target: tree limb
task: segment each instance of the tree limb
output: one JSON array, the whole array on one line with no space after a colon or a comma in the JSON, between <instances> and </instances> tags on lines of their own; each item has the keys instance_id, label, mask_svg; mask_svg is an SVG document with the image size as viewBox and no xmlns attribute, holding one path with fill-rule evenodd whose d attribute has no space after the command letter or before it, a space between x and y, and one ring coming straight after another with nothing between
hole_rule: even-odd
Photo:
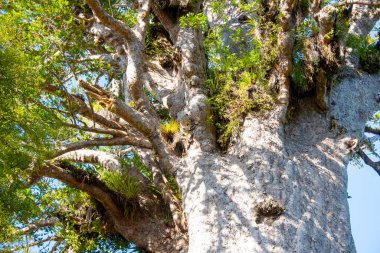
<instances>
[{"instance_id":1,"label":"tree limb","mask_svg":"<svg viewBox=\"0 0 380 253\"><path fill-rule=\"evenodd\" d=\"M127 130L119 124L113 121L109 120L102 116L96 113L87 106L85 102L76 96L67 92L67 91L53 85L46 85L44 88L45 91L56 96L70 100L70 101L75 103L76 106L78 106L76 112L80 114L86 118L99 124L107 128L115 129L120 130ZM68 106L67 104L64 106Z\"/></svg>"},{"instance_id":2,"label":"tree limb","mask_svg":"<svg viewBox=\"0 0 380 253\"><path fill-rule=\"evenodd\" d=\"M132 31L129 27L119 20L116 19L111 16L105 11L104 10L101 4L98 0L86 0L86 2L91 9L95 17L98 21L111 29L116 31L121 35L128 40L129 40L134 37L134 35Z\"/></svg>"},{"instance_id":3,"label":"tree limb","mask_svg":"<svg viewBox=\"0 0 380 253\"><path fill-rule=\"evenodd\" d=\"M375 135L380 135L380 128L374 128L367 126L365 126L365 130L364 131L368 133L377 134Z\"/></svg>"},{"instance_id":4,"label":"tree limb","mask_svg":"<svg viewBox=\"0 0 380 253\"><path fill-rule=\"evenodd\" d=\"M149 184L148 178L146 178L135 168L127 167L129 168L124 168L120 162L120 158L117 156L106 152L93 150L78 150L76 151L72 151L64 154L55 158L55 160L63 160L67 159L74 162L85 163L95 163L100 165L109 171L114 172L116 171L129 174L128 176L135 178L142 182L143 187Z\"/></svg>"},{"instance_id":5,"label":"tree limb","mask_svg":"<svg viewBox=\"0 0 380 253\"><path fill-rule=\"evenodd\" d=\"M108 211L109 211L113 218L117 220L122 220L124 217L123 211L119 208L117 203L114 202L114 196L104 184L96 178L89 175L84 171L75 168L65 169L53 164L48 163L39 171L39 175L47 177L54 178L74 188L81 190L85 192L99 201L104 207Z\"/></svg>"},{"instance_id":6,"label":"tree limb","mask_svg":"<svg viewBox=\"0 0 380 253\"><path fill-rule=\"evenodd\" d=\"M373 168L378 174L380 177L380 161L376 162L372 161L366 153L359 147L357 150L358 155L362 158L365 163L366 164Z\"/></svg>"},{"instance_id":7,"label":"tree limb","mask_svg":"<svg viewBox=\"0 0 380 253\"><path fill-rule=\"evenodd\" d=\"M355 4L361 5L376 6L380 6L380 1L351 1L347 0L349 1L338 2L334 4L333 5L333 6L338 7L346 5Z\"/></svg>"},{"instance_id":8,"label":"tree limb","mask_svg":"<svg viewBox=\"0 0 380 253\"><path fill-rule=\"evenodd\" d=\"M145 36L149 21L149 13L151 5L152 0L140 0L138 1L140 6L138 10L137 26L136 29L137 32L140 36L139 40L142 41L146 40L145 39Z\"/></svg>"},{"instance_id":9,"label":"tree limb","mask_svg":"<svg viewBox=\"0 0 380 253\"><path fill-rule=\"evenodd\" d=\"M77 59L69 60L73 62L80 63L90 61L100 60L105 63L108 63L114 66L119 66L118 62L117 61L117 55L113 54L100 54L96 55L91 55Z\"/></svg>"},{"instance_id":10,"label":"tree limb","mask_svg":"<svg viewBox=\"0 0 380 253\"><path fill-rule=\"evenodd\" d=\"M125 145L129 145L144 148L152 148L150 142L146 141L146 140L134 138L129 136L119 136L121 137L109 138L99 138L81 141L80 141L63 146L62 148L55 153L55 156L59 156L71 151L77 150L90 147L99 146L108 146Z\"/></svg>"},{"instance_id":11,"label":"tree limb","mask_svg":"<svg viewBox=\"0 0 380 253\"><path fill-rule=\"evenodd\" d=\"M18 246L11 249L11 252L17 251L22 249L32 247L43 243L49 241L55 241L60 239L60 237L56 236L52 236L48 237L44 239L37 241L34 242L29 244Z\"/></svg>"},{"instance_id":12,"label":"tree limb","mask_svg":"<svg viewBox=\"0 0 380 253\"><path fill-rule=\"evenodd\" d=\"M95 133L102 134L107 134L115 136L118 136L125 135L125 132L119 130L111 129L102 129L93 127L81 126L75 124L71 124L63 122L62 124L65 126L77 129L83 131Z\"/></svg>"},{"instance_id":13,"label":"tree limb","mask_svg":"<svg viewBox=\"0 0 380 253\"><path fill-rule=\"evenodd\" d=\"M83 80L80 80L79 83L86 91L88 91L90 96L106 107L110 111L114 113L119 116L145 135L150 135L154 129L154 124L149 120L141 113L135 110L126 104L121 100L117 98L112 98L109 93L105 91L100 87L91 85Z\"/></svg>"},{"instance_id":14,"label":"tree limb","mask_svg":"<svg viewBox=\"0 0 380 253\"><path fill-rule=\"evenodd\" d=\"M27 234L41 228L46 227L52 226L56 224L59 220L55 218L51 218L51 219L44 220L40 220L32 224L30 224L25 227L21 229L16 231L14 234L16 235L20 235Z\"/></svg>"},{"instance_id":15,"label":"tree limb","mask_svg":"<svg viewBox=\"0 0 380 253\"><path fill-rule=\"evenodd\" d=\"M62 239L58 239L49 252L50 253L54 253L57 248L58 248L62 241Z\"/></svg>"}]
</instances>

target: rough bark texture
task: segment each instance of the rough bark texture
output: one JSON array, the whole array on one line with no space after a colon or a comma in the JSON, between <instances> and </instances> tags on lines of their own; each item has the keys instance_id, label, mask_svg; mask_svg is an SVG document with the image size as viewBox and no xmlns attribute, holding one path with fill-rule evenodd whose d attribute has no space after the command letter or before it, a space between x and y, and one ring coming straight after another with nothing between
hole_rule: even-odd
<instances>
[{"instance_id":1,"label":"rough bark texture","mask_svg":"<svg viewBox=\"0 0 380 253\"><path fill-rule=\"evenodd\" d=\"M295 117L286 125L279 124L274 112L263 118L247 117L240 134L230 151L226 154L203 152L199 149L188 149L189 156L182 161L178 176L184 199L184 209L189 223L189 252L355 252L354 242L351 236L347 197L347 179L346 166L351 155L345 144L347 140L361 136L366 120L378 107L374 95L380 86L380 76L372 77L365 74L355 77L347 76L340 82L332 87L329 100L333 105L330 113L321 114L311 99L302 100L297 103ZM277 217L260 217L256 207L269 198L276 201L286 210ZM334 119L339 122L331 126Z\"/></svg>"}]
</instances>

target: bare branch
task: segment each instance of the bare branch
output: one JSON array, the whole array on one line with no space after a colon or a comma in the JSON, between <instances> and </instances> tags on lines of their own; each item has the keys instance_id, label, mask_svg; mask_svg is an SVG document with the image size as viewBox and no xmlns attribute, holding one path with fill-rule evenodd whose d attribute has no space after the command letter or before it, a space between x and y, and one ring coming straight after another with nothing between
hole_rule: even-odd
<instances>
[{"instance_id":1,"label":"bare branch","mask_svg":"<svg viewBox=\"0 0 380 253\"><path fill-rule=\"evenodd\" d=\"M55 156L59 156L68 152L85 148L99 146L108 146L125 145L129 145L144 148L152 148L152 147L149 141L128 136L119 136L121 137L109 138L99 138L71 143L62 147L61 149L56 152Z\"/></svg>"},{"instance_id":2,"label":"bare branch","mask_svg":"<svg viewBox=\"0 0 380 253\"><path fill-rule=\"evenodd\" d=\"M81 126L75 124L63 123L61 123L65 126L78 129L78 130L95 133L103 134L107 134L115 136L125 135L125 132L119 130L111 129L102 129L93 127Z\"/></svg>"},{"instance_id":3,"label":"bare branch","mask_svg":"<svg viewBox=\"0 0 380 253\"><path fill-rule=\"evenodd\" d=\"M79 150L75 151L72 151L55 158L57 160L62 160L66 159L70 160L74 162L85 163L96 163L100 165L104 168L110 171L117 171L121 172L128 173L128 176L139 179L142 183L149 183L147 179L135 168L128 168L127 170L123 170L122 164L120 163L120 159L118 156L105 152L101 151L89 150Z\"/></svg>"},{"instance_id":4,"label":"bare branch","mask_svg":"<svg viewBox=\"0 0 380 253\"><path fill-rule=\"evenodd\" d=\"M54 159L60 160L64 160L67 159L75 162L86 163L96 163L100 165L110 171L121 171L122 167L119 161L119 157L115 155L110 154L106 152L101 151L89 150L75 150L77 151L72 151L59 156Z\"/></svg>"},{"instance_id":5,"label":"bare branch","mask_svg":"<svg viewBox=\"0 0 380 253\"><path fill-rule=\"evenodd\" d=\"M359 147L357 150L358 155L362 158L365 163L366 164L373 168L378 174L380 177L380 161L376 162L372 161L366 153Z\"/></svg>"},{"instance_id":6,"label":"bare branch","mask_svg":"<svg viewBox=\"0 0 380 253\"><path fill-rule=\"evenodd\" d=\"M49 252L50 253L54 253L57 248L58 248L62 241L62 239L58 239Z\"/></svg>"},{"instance_id":7,"label":"bare branch","mask_svg":"<svg viewBox=\"0 0 380 253\"><path fill-rule=\"evenodd\" d=\"M346 5L355 4L361 5L376 6L380 6L380 1L345 1L341 2L338 2L334 4L333 5L333 6L338 7Z\"/></svg>"},{"instance_id":8,"label":"bare branch","mask_svg":"<svg viewBox=\"0 0 380 253\"><path fill-rule=\"evenodd\" d=\"M116 19L111 16L105 11L104 10L101 4L98 0L86 0L87 3L92 10L93 13L95 17L98 21L111 29L116 31L121 35L127 39L130 39L134 37L132 30L129 27L119 20Z\"/></svg>"},{"instance_id":9,"label":"bare branch","mask_svg":"<svg viewBox=\"0 0 380 253\"><path fill-rule=\"evenodd\" d=\"M119 57L115 54L100 54L96 55L91 55L77 59L69 60L72 62L80 63L83 62L91 61L100 60L105 63L108 63L112 65L117 66L119 65L117 61L117 57Z\"/></svg>"},{"instance_id":10,"label":"bare branch","mask_svg":"<svg viewBox=\"0 0 380 253\"><path fill-rule=\"evenodd\" d=\"M58 221L58 219L54 218L50 218L52 219L42 220L38 221L33 224L30 224L23 228L19 230L14 233L16 235L20 235L27 234L41 228L55 225Z\"/></svg>"},{"instance_id":11,"label":"bare branch","mask_svg":"<svg viewBox=\"0 0 380 253\"><path fill-rule=\"evenodd\" d=\"M144 41L146 32L148 26L149 18L149 13L151 5L152 0L138 0L140 6L138 10L137 27L137 31L140 36L139 40L142 41Z\"/></svg>"},{"instance_id":12,"label":"bare branch","mask_svg":"<svg viewBox=\"0 0 380 253\"><path fill-rule=\"evenodd\" d=\"M60 97L65 98L75 103L78 107L76 112L80 114L86 118L99 124L103 126L108 128L122 130L127 130L124 128L119 124L113 121L109 120L102 116L96 113L88 107L84 101L72 94L71 94L65 90L59 88L53 85L48 85L43 89L47 92Z\"/></svg>"},{"instance_id":13,"label":"bare branch","mask_svg":"<svg viewBox=\"0 0 380 253\"><path fill-rule=\"evenodd\" d=\"M122 118L145 135L149 135L153 132L155 124L157 127L158 123L154 122L154 124L149 120L141 113L135 110L126 104L121 100L117 98L112 98L109 93L105 91L100 87L91 85L83 80L80 80L79 83L86 91L88 91L90 96L96 100L101 104L106 106L108 110L114 113Z\"/></svg>"},{"instance_id":14,"label":"bare branch","mask_svg":"<svg viewBox=\"0 0 380 253\"><path fill-rule=\"evenodd\" d=\"M367 126L365 128L365 132L371 133L374 134L380 135L380 128L374 128Z\"/></svg>"},{"instance_id":15,"label":"bare branch","mask_svg":"<svg viewBox=\"0 0 380 253\"><path fill-rule=\"evenodd\" d=\"M37 241L34 242L29 244L18 246L14 248L11 249L11 252L17 251L22 249L31 247L41 244L45 242L51 241L55 241L61 238L57 236L51 236L49 237L48 237L44 239Z\"/></svg>"}]
</instances>

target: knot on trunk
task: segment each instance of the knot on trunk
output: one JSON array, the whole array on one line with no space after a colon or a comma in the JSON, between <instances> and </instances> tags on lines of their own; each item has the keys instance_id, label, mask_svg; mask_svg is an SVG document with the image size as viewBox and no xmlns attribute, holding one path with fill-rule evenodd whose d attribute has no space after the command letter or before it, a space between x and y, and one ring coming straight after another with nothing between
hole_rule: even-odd
<instances>
[{"instance_id":1,"label":"knot on trunk","mask_svg":"<svg viewBox=\"0 0 380 253\"><path fill-rule=\"evenodd\" d=\"M256 215L256 223L261 223L265 218L269 218L273 220L279 217L283 213L285 209L282 207L280 203L275 200L268 198L261 202L256 205L254 210Z\"/></svg>"}]
</instances>

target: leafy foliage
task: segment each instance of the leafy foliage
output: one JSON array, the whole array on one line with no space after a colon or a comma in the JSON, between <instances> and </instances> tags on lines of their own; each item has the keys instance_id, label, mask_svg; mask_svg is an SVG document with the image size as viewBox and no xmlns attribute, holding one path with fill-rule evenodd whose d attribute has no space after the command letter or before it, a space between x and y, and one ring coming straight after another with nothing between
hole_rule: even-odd
<instances>
[{"instance_id":1,"label":"leafy foliage","mask_svg":"<svg viewBox=\"0 0 380 253\"><path fill-rule=\"evenodd\" d=\"M180 27L185 28L198 29L202 31L206 31L208 27L207 20L203 13L193 14L195 13L189 13L179 19L179 23Z\"/></svg>"},{"instance_id":2,"label":"leafy foliage","mask_svg":"<svg viewBox=\"0 0 380 253\"><path fill-rule=\"evenodd\" d=\"M350 34L347 39L347 45L353 48L354 52L359 59L361 66L366 72L371 73L377 73L380 69L380 49L376 47L376 40L371 39L369 36L365 37L361 36L355 36Z\"/></svg>"},{"instance_id":3,"label":"leafy foliage","mask_svg":"<svg viewBox=\"0 0 380 253\"><path fill-rule=\"evenodd\" d=\"M132 199L137 197L139 192L139 183L135 178L131 177L128 176L126 172L112 171L103 170L99 170L100 177L106 184L109 188L115 191L120 193L128 199Z\"/></svg>"},{"instance_id":4,"label":"leafy foliage","mask_svg":"<svg viewBox=\"0 0 380 253\"><path fill-rule=\"evenodd\" d=\"M94 53L101 52L106 49L85 37L81 29L85 28L86 22L74 19L72 12L78 10L82 12L89 11L83 1L56 0L52 1L3 1L0 5L0 116L0 136L2 140L0 147L0 251L7 250L24 241L37 241L53 234L61 237L64 242L60 249L65 245L69 245L78 252L112 252L130 245L124 240L104 233L104 223L101 213L94 213L89 221L85 215L98 209L93 201L85 194L74 189L63 186L55 180L43 180L31 188L24 187L31 172L39 167L45 159L49 158L57 147L68 142L89 138L89 136L77 130L68 129L62 126L62 122L69 123L83 122L75 112L75 106L67 106L66 111L63 105L69 103L65 99L42 94L41 90L49 83L61 87L65 79L67 91L80 94L79 88L71 74L73 70L84 79L91 80L96 78L95 73L107 74L109 67L100 60L84 61L80 60L90 54L89 50ZM36 230L32 239L15 233L26 224L32 224L49 216L58 217L59 221L55 227ZM81 220L84 224L80 226L73 219ZM128 197L134 194L128 187ZM129 187L134 183L130 180Z\"/></svg>"},{"instance_id":5,"label":"leafy foliage","mask_svg":"<svg viewBox=\"0 0 380 253\"><path fill-rule=\"evenodd\" d=\"M271 67L277 55L276 49L273 45L277 45L277 37L278 29L274 23L265 21L259 18L253 18L246 21L247 31L243 31L241 28L231 29L223 22L210 30L204 44L208 58L209 66L209 78L206 84L210 97L210 101L214 114L213 121L217 128L219 135L219 142L223 147L227 144L230 137L236 134L244 116L252 111L259 112L264 112L272 108L273 100L267 84L267 78ZM256 14L261 11L260 7L257 2L247 4L234 4L244 12L248 12L248 14ZM254 33L256 27L266 31L267 35L260 39L255 38ZM222 3L213 2L214 12L223 12ZM249 40L243 40L245 33L249 35Z\"/></svg>"}]
</instances>

